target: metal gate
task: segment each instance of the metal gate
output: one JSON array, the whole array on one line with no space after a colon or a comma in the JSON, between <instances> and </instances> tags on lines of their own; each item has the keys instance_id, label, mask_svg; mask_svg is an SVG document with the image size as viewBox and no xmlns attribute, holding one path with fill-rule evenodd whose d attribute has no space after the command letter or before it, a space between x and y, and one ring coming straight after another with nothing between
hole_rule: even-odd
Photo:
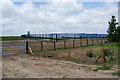
<instances>
[{"instance_id":1,"label":"metal gate","mask_svg":"<svg viewBox=\"0 0 120 80\"><path fill-rule=\"evenodd\" d=\"M26 52L26 48L25 44L26 46L26 41L24 40L13 40L9 41L1 41L2 43L0 45L2 45L0 48L3 50L1 52L3 53L0 53L0 55L5 55L18 54L25 53Z\"/></svg>"}]
</instances>

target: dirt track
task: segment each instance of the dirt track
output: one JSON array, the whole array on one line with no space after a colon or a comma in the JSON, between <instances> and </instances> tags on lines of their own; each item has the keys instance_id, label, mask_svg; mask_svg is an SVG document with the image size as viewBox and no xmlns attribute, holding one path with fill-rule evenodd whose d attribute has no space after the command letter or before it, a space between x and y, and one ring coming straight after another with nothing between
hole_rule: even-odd
<instances>
[{"instance_id":1,"label":"dirt track","mask_svg":"<svg viewBox=\"0 0 120 80\"><path fill-rule=\"evenodd\" d=\"M63 62L59 61L55 61L46 59L42 59L33 57L23 54L17 55L19 54L12 56L3 56L3 78L114 78L118 76L114 76L110 73L114 72L113 70L111 71L112 70L106 71L93 71L91 68L91 66L79 65L75 65L77 64Z\"/></svg>"}]
</instances>

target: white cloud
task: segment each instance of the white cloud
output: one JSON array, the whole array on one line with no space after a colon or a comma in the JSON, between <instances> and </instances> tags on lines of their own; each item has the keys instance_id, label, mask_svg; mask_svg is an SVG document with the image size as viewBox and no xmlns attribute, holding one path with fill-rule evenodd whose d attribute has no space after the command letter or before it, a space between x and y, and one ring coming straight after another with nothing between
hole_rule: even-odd
<instances>
[{"instance_id":1,"label":"white cloud","mask_svg":"<svg viewBox=\"0 0 120 80\"><path fill-rule=\"evenodd\" d=\"M50 2L40 6L41 7L37 7L31 2L24 3L23 5L16 5L12 2L6 3L5 1L2 5L2 22L3 34L1 35L20 35L27 32L29 30L33 33L43 33L60 32L84 32L88 33L91 32L106 33L107 25L108 25L107 23L111 16L112 15L116 15L117 17L117 5L116 5L113 3L105 3L105 5L100 7L86 9L84 4L82 3L78 3L74 0L71 1L73 2Z\"/></svg>"}]
</instances>

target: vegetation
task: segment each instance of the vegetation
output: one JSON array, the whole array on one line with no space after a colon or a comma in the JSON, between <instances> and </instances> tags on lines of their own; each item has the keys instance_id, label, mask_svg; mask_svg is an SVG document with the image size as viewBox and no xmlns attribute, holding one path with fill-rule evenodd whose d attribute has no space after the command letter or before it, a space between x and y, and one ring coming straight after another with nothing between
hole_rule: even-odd
<instances>
[{"instance_id":1,"label":"vegetation","mask_svg":"<svg viewBox=\"0 0 120 80\"><path fill-rule=\"evenodd\" d=\"M104 51L105 56L110 56L114 54L112 54L113 52L114 51L109 49L111 48L105 48Z\"/></svg>"},{"instance_id":2,"label":"vegetation","mask_svg":"<svg viewBox=\"0 0 120 80\"><path fill-rule=\"evenodd\" d=\"M112 66L102 65L104 66L99 67L96 69L94 70L108 70L112 69Z\"/></svg>"},{"instance_id":3,"label":"vegetation","mask_svg":"<svg viewBox=\"0 0 120 80\"><path fill-rule=\"evenodd\" d=\"M87 51L87 56L91 58L94 57L94 54L92 50L88 50L90 51Z\"/></svg>"},{"instance_id":4,"label":"vegetation","mask_svg":"<svg viewBox=\"0 0 120 80\"><path fill-rule=\"evenodd\" d=\"M7 40L22 40L27 39L19 36L7 36L5 37L0 37L0 40L4 40L2 41Z\"/></svg>"},{"instance_id":5,"label":"vegetation","mask_svg":"<svg viewBox=\"0 0 120 80\"><path fill-rule=\"evenodd\" d=\"M120 76L120 72L116 72L112 73L113 75L114 76Z\"/></svg>"},{"instance_id":6,"label":"vegetation","mask_svg":"<svg viewBox=\"0 0 120 80\"><path fill-rule=\"evenodd\" d=\"M109 25L107 26L109 26L107 31L108 35L108 38L110 42L120 42L120 26L116 26L118 25L118 21L117 23L116 20L115 16L112 16L110 21L108 23Z\"/></svg>"}]
</instances>

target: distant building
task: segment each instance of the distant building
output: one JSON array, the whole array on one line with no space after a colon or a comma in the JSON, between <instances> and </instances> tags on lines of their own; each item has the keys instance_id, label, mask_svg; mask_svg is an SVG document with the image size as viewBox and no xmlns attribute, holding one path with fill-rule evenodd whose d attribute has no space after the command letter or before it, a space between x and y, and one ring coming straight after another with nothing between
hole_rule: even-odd
<instances>
[{"instance_id":1,"label":"distant building","mask_svg":"<svg viewBox=\"0 0 120 80\"><path fill-rule=\"evenodd\" d=\"M77 37L75 38L86 37L107 37L107 34L98 34L92 33L94 34L90 33L92 34L79 33L60 33L46 34L30 34L30 31L29 34L24 34L20 36L23 37L39 37L52 38L66 38L67 37L72 38Z\"/></svg>"}]
</instances>

